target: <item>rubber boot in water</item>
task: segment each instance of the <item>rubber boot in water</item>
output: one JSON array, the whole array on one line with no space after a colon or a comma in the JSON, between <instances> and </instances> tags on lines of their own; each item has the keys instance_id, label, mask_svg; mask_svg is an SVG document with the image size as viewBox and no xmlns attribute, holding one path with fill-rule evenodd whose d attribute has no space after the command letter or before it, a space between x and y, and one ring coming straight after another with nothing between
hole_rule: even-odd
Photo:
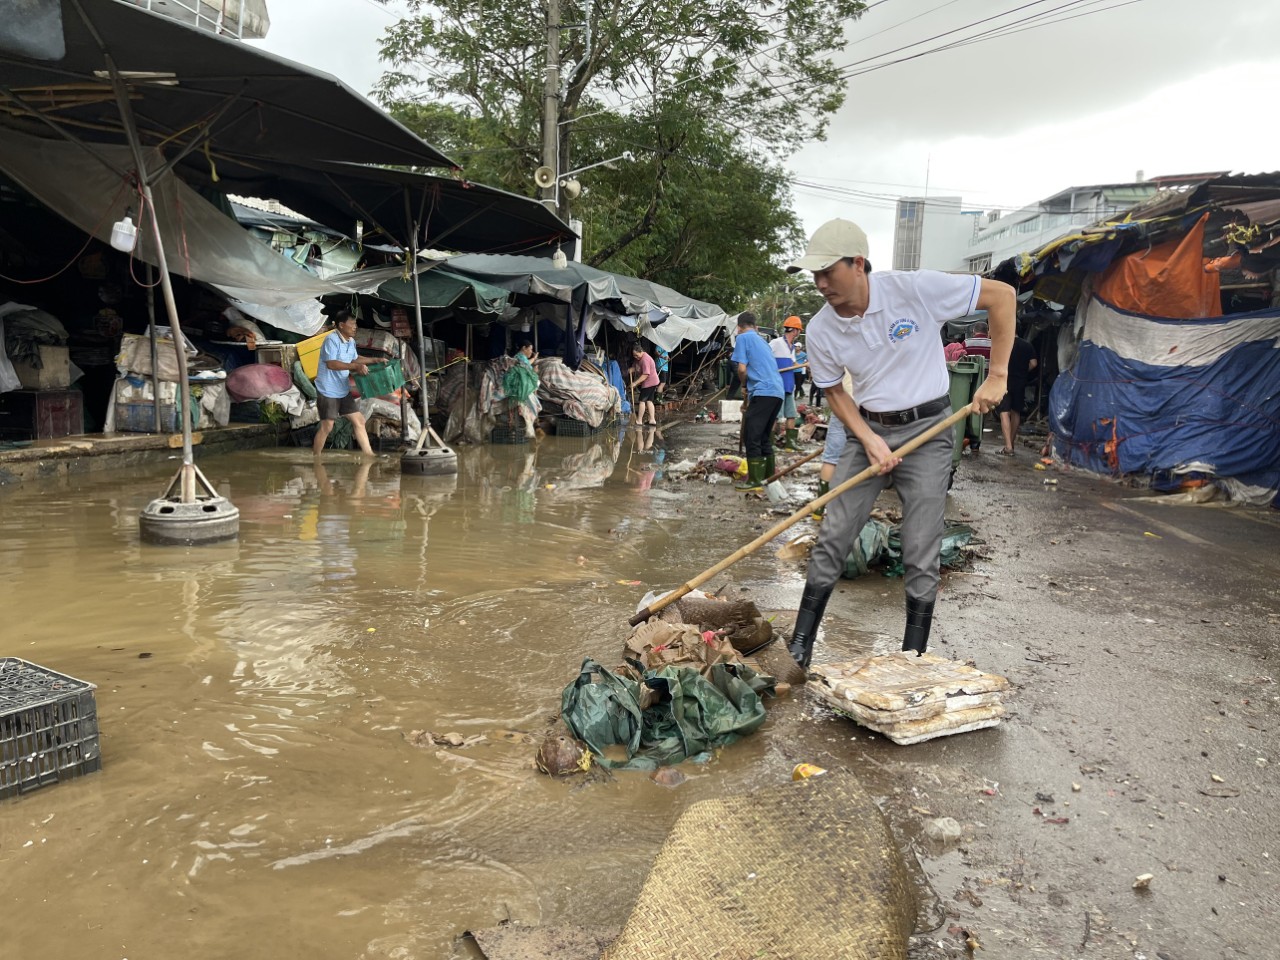
<instances>
[{"instance_id":1,"label":"rubber boot in water","mask_svg":"<svg viewBox=\"0 0 1280 960\"><path fill-rule=\"evenodd\" d=\"M747 458L748 475L745 480L735 485L735 490L741 492L760 492L763 488L765 458Z\"/></svg>"},{"instance_id":2,"label":"rubber boot in water","mask_svg":"<svg viewBox=\"0 0 1280 960\"><path fill-rule=\"evenodd\" d=\"M811 587L806 583L797 613L792 637L788 644L788 651L799 666L807 669L811 662L817 630L832 592L832 586L822 589Z\"/></svg>"},{"instance_id":3,"label":"rubber boot in water","mask_svg":"<svg viewBox=\"0 0 1280 960\"><path fill-rule=\"evenodd\" d=\"M828 481L819 480L818 489L818 498L829 492L830 486ZM811 515L813 519L821 520L825 514L825 505L813 511Z\"/></svg>"},{"instance_id":4,"label":"rubber boot in water","mask_svg":"<svg viewBox=\"0 0 1280 960\"><path fill-rule=\"evenodd\" d=\"M902 649L921 655L926 651L936 601L928 601L906 596L906 624Z\"/></svg>"}]
</instances>

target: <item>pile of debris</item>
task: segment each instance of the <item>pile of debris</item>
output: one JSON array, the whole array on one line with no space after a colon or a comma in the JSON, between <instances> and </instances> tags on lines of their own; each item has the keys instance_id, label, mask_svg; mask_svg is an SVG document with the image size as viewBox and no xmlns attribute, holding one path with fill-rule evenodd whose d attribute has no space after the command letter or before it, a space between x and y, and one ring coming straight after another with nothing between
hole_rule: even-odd
<instances>
[{"instance_id":1,"label":"pile of debris","mask_svg":"<svg viewBox=\"0 0 1280 960\"><path fill-rule=\"evenodd\" d=\"M563 691L560 716L573 739L561 735L540 747L538 768L554 776L586 769L590 762L562 764L557 759L564 750L576 746L589 751L595 763L606 768L652 771L688 760L705 763L715 750L755 731L765 720L765 700L787 692L792 682L804 683L804 676L781 644L775 643L773 624L749 601L720 599L695 591L664 609L660 616L637 626L625 642L621 665L611 670L590 659L584 660L578 678ZM553 763L545 762L544 751L551 750Z\"/></svg>"}]
</instances>

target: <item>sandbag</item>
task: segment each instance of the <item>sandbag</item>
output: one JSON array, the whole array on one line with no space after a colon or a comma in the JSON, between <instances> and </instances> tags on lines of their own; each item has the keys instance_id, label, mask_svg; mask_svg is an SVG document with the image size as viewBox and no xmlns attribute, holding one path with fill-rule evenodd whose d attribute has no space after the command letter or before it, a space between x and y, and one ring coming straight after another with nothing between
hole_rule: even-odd
<instances>
[{"instance_id":1,"label":"sandbag","mask_svg":"<svg viewBox=\"0 0 1280 960\"><path fill-rule=\"evenodd\" d=\"M674 619L684 623L697 625L700 630L714 630L729 641L740 654L747 655L769 643L774 634L772 626L751 600L724 600L713 597L687 595L666 608L660 615L663 620Z\"/></svg>"}]
</instances>

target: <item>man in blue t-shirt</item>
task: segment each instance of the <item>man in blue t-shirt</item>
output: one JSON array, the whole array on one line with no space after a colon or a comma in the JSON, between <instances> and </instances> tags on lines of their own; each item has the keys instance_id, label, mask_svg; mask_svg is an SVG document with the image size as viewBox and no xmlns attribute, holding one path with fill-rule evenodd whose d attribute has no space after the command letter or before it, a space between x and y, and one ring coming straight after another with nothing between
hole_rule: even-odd
<instances>
[{"instance_id":1,"label":"man in blue t-shirt","mask_svg":"<svg viewBox=\"0 0 1280 960\"><path fill-rule=\"evenodd\" d=\"M364 455L373 456L363 417L359 410L356 399L350 396L349 374L353 372L363 375L368 373L368 365L359 358L354 340L358 324L349 310L341 309L334 315L335 330L327 336L321 347L318 372L315 381L320 424L313 442L313 451L317 456L321 453L338 417L343 416L351 421L356 442Z\"/></svg>"},{"instance_id":2,"label":"man in blue t-shirt","mask_svg":"<svg viewBox=\"0 0 1280 960\"><path fill-rule=\"evenodd\" d=\"M655 344L654 355L655 364L659 379L659 384L657 390L657 397L659 402L665 401L665 393L670 380L670 357L668 351Z\"/></svg>"},{"instance_id":3,"label":"man in blue t-shirt","mask_svg":"<svg viewBox=\"0 0 1280 960\"><path fill-rule=\"evenodd\" d=\"M770 347L758 333L754 313L744 312L737 317L737 334L731 361L736 364L740 382L745 386L746 394L743 409L743 438L747 457L748 479L736 488L744 492L762 490L764 480L774 472L772 437L773 426L783 402L784 388L781 374Z\"/></svg>"}]
</instances>

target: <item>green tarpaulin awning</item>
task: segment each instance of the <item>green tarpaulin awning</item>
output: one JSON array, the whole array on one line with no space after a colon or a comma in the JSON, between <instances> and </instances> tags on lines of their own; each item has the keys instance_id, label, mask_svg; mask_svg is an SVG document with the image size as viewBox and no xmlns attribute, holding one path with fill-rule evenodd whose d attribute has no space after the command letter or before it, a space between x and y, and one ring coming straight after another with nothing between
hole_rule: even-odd
<instances>
[{"instance_id":1,"label":"green tarpaulin awning","mask_svg":"<svg viewBox=\"0 0 1280 960\"><path fill-rule=\"evenodd\" d=\"M508 290L474 278L466 277L441 267L419 272L417 279L423 309L442 309L465 310L491 315L501 314L507 307L510 295ZM413 284L400 274L378 286L374 295L383 300L413 307L415 303Z\"/></svg>"}]
</instances>

